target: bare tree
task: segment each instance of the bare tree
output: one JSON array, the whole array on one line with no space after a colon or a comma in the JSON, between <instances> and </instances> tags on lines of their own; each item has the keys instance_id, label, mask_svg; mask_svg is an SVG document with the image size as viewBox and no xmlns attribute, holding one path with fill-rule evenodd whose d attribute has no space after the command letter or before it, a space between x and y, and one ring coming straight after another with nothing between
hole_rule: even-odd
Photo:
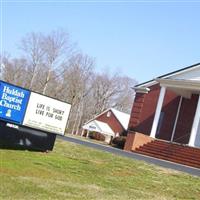
<instances>
[{"instance_id":1,"label":"bare tree","mask_svg":"<svg viewBox=\"0 0 200 200\"><path fill-rule=\"evenodd\" d=\"M52 81L51 85L57 81L56 79L63 74L63 66L71 56L72 52L74 46L70 42L68 33L61 30L57 30L50 33L46 35L39 33L29 33L22 39L19 47L23 52L26 59L29 63L29 80L30 82L29 89L33 89L41 92L46 95L48 84Z\"/></svg>"},{"instance_id":2,"label":"bare tree","mask_svg":"<svg viewBox=\"0 0 200 200\"><path fill-rule=\"evenodd\" d=\"M70 57L73 51L73 46L70 42L68 33L61 30L55 30L57 31L53 31L48 35L43 37L43 39L42 48L45 53L45 64L47 69L47 73L45 81L43 90L43 94L45 94L47 89L48 84L51 79L57 77L52 75L55 71L59 71L58 72L57 74L61 75L63 73L62 70L63 70L62 67L64 64Z\"/></svg>"},{"instance_id":3,"label":"bare tree","mask_svg":"<svg viewBox=\"0 0 200 200\"><path fill-rule=\"evenodd\" d=\"M7 60L5 55L1 55L0 53L0 79L3 79L3 73L5 69L5 63Z\"/></svg>"},{"instance_id":4,"label":"bare tree","mask_svg":"<svg viewBox=\"0 0 200 200\"><path fill-rule=\"evenodd\" d=\"M104 72L100 74L96 74L92 84L93 84L93 92L92 97L94 102L93 103L94 107L93 111L93 115L100 113L106 109L110 107L115 107L121 110L122 111L130 111L129 107L131 107L129 102L132 102L133 96L131 90L131 86L135 85L135 81L127 77L122 77L117 74L111 75L108 72Z\"/></svg>"},{"instance_id":5,"label":"bare tree","mask_svg":"<svg viewBox=\"0 0 200 200\"><path fill-rule=\"evenodd\" d=\"M27 34L21 41L19 48L23 51L25 56L29 63L29 71L30 69L29 76L30 74L29 81L29 89L33 89L33 85L36 80L35 79L37 74L39 70L39 67L43 64L44 54L45 53L43 48L42 47L43 39L43 35L40 33L36 33L32 32L32 33Z\"/></svg>"},{"instance_id":6,"label":"bare tree","mask_svg":"<svg viewBox=\"0 0 200 200\"><path fill-rule=\"evenodd\" d=\"M106 72L105 72L101 74L96 74L96 75L93 80L93 96L95 108L94 107L93 113L94 115L101 112L106 109L109 105L110 98L117 94L121 91L120 87L118 87L117 80L117 75L111 76Z\"/></svg>"},{"instance_id":7,"label":"bare tree","mask_svg":"<svg viewBox=\"0 0 200 200\"><path fill-rule=\"evenodd\" d=\"M64 88L62 92L64 99L71 103L72 105L71 117L70 118L69 127L72 131L73 133L80 125L79 121L80 123L82 117L83 109L82 102L91 90L89 82L91 81L91 75L93 74L94 60L87 55L84 55L79 53L79 54L73 56L69 61L68 65L64 74L63 84L63 88Z\"/></svg>"},{"instance_id":8,"label":"bare tree","mask_svg":"<svg viewBox=\"0 0 200 200\"><path fill-rule=\"evenodd\" d=\"M9 61L9 55L4 52L3 51L1 55L0 53L0 79L2 79L3 81L4 77L4 76L6 65L8 65Z\"/></svg>"},{"instance_id":9,"label":"bare tree","mask_svg":"<svg viewBox=\"0 0 200 200\"><path fill-rule=\"evenodd\" d=\"M26 60L22 58L16 59L18 58L12 59L9 57L4 56L1 60L2 61L1 66L3 66L3 70L1 76L2 74L2 79L7 82L21 86L27 88L29 84L27 79L29 71L28 70L28 65L27 60Z\"/></svg>"},{"instance_id":10,"label":"bare tree","mask_svg":"<svg viewBox=\"0 0 200 200\"><path fill-rule=\"evenodd\" d=\"M111 104L110 106L115 108L123 112L130 113L131 111L132 106L134 98L134 90L132 88L136 83L137 82L133 79L129 77L125 76L119 76L118 79L118 85L121 89L121 92L117 95L114 96L111 100Z\"/></svg>"}]
</instances>

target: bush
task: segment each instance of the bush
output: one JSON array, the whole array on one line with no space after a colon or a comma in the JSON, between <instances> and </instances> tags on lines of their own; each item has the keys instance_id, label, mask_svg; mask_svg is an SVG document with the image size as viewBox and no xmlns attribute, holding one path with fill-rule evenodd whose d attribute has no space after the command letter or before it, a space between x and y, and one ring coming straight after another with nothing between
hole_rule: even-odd
<instances>
[{"instance_id":1,"label":"bush","mask_svg":"<svg viewBox=\"0 0 200 200\"><path fill-rule=\"evenodd\" d=\"M124 136L118 136L120 137L116 137L112 140L111 145L114 147L118 148L123 149L126 141L126 137Z\"/></svg>"},{"instance_id":2,"label":"bush","mask_svg":"<svg viewBox=\"0 0 200 200\"><path fill-rule=\"evenodd\" d=\"M88 137L91 139L93 139L101 141L105 141L105 136L99 133L95 132L90 132Z\"/></svg>"}]
</instances>

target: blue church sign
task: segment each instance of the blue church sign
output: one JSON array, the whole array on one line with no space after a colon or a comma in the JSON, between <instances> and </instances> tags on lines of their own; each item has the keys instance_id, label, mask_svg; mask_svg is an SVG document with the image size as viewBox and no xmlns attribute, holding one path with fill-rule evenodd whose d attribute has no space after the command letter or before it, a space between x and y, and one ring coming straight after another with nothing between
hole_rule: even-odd
<instances>
[{"instance_id":1,"label":"blue church sign","mask_svg":"<svg viewBox=\"0 0 200 200\"><path fill-rule=\"evenodd\" d=\"M19 124L22 124L26 110L26 109L30 95L30 91L23 89L19 87L14 86L4 82L0 81L0 119L3 120L8 121Z\"/></svg>"}]
</instances>

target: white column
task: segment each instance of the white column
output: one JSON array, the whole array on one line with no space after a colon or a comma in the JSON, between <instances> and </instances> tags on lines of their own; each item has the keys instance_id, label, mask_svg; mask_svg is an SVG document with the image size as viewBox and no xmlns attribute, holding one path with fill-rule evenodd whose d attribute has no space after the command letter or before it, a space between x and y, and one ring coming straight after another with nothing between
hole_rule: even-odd
<instances>
[{"instance_id":1,"label":"white column","mask_svg":"<svg viewBox=\"0 0 200 200\"><path fill-rule=\"evenodd\" d=\"M91 131L87 130L86 138L88 138L90 132Z\"/></svg>"},{"instance_id":2,"label":"white column","mask_svg":"<svg viewBox=\"0 0 200 200\"><path fill-rule=\"evenodd\" d=\"M82 138L84 134L84 132L85 130L83 128L81 135Z\"/></svg>"},{"instance_id":3,"label":"white column","mask_svg":"<svg viewBox=\"0 0 200 200\"><path fill-rule=\"evenodd\" d=\"M163 103L166 90L166 89L167 88L162 86L161 88L159 97L156 110L153 123L151 131L150 136L151 137L155 138L157 128L159 120L162 107Z\"/></svg>"},{"instance_id":4,"label":"white column","mask_svg":"<svg viewBox=\"0 0 200 200\"><path fill-rule=\"evenodd\" d=\"M190 136L189 142L189 146L194 146L195 144L195 139L197 134L199 122L200 122L200 95L198 101L198 102L195 115L193 122L193 123Z\"/></svg>"},{"instance_id":5,"label":"white column","mask_svg":"<svg viewBox=\"0 0 200 200\"><path fill-rule=\"evenodd\" d=\"M170 141L173 142L174 137L175 133L178 120L181 106L183 97L181 96L180 98L178 107L176 116L173 129L171 139Z\"/></svg>"}]
</instances>

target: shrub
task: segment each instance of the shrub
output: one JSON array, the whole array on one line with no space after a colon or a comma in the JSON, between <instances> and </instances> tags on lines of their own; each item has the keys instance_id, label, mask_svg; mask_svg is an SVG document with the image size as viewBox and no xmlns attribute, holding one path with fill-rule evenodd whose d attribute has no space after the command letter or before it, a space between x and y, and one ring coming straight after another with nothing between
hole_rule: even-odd
<instances>
[{"instance_id":1,"label":"shrub","mask_svg":"<svg viewBox=\"0 0 200 200\"><path fill-rule=\"evenodd\" d=\"M104 141L105 140L105 136L99 133L95 132L90 132L88 137L91 139L99 140L100 141Z\"/></svg>"},{"instance_id":2,"label":"shrub","mask_svg":"<svg viewBox=\"0 0 200 200\"><path fill-rule=\"evenodd\" d=\"M123 149L126 141L126 137L124 136L118 136L120 137L116 137L112 140L111 145L114 147L118 148Z\"/></svg>"}]
</instances>

